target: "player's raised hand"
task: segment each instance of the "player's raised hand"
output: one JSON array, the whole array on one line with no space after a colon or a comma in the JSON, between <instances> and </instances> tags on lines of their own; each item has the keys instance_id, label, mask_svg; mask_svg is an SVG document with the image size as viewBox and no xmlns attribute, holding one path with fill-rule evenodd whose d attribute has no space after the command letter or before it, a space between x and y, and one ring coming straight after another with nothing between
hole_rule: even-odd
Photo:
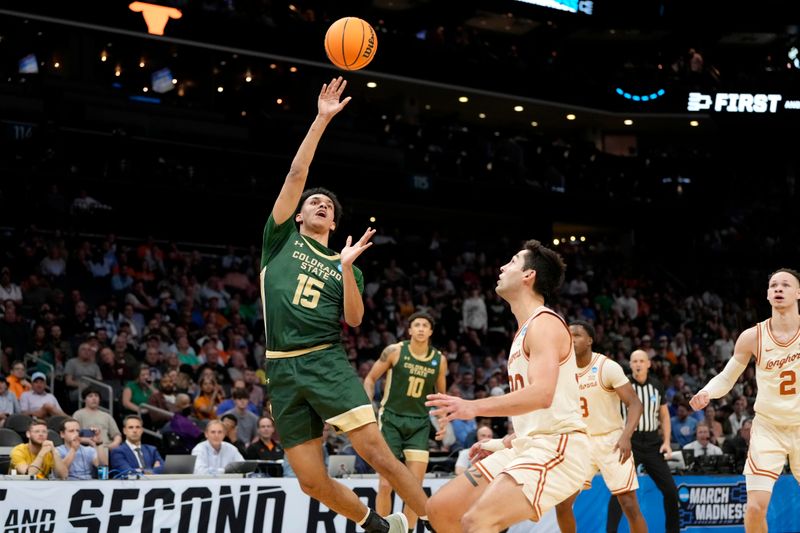
<instances>
[{"instance_id":1,"label":"player's raised hand","mask_svg":"<svg viewBox=\"0 0 800 533\"><path fill-rule=\"evenodd\" d=\"M695 394L692 398L689 403L692 408L696 411L703 409L708 405L710 401L710 397L707 391L702 390Z\"/></svg>"},{"instance_id":2,"label":"player's raised hand","mask_svg":"<svg viewBox=\"0 0 800 533\"><path fill-rule=\"evenodd\" d=\"M427 400L425 404L428 407L437 407L430 413L446 423L456 419L462 419L467 420L475 417L475 413L471 401L458 397L440 393L436 393L427 395Z\"/></svg>"},{"instance_id":3,"label":"player's raised hand","mask_svg":"<svg viewBox=\"0 0 800 533\"><path fill-rule=\"evenodd\" d=\"M351 99L349 96L341 100L341 96L348 82L340 76L331 80L330 84L323 84L318 100L318 111L319 115L327 118L331 118L344 108L348 104Z\"/></svg>"},{"instance_id":4,"label":"player's raised hand","mask_svg":"<svg viewBox=\"0 0 800 533\"><path fill-rule=\"evenodd\" d=\"M340 254L340 259L343 266L348 266L353 264L356 258L357 258L368 248L373 244L370 240L377 230L368 227L364 234L356 243L352 243L352 236L348 236L345 247L342 250Z\"/></svg>"}]
</instances>

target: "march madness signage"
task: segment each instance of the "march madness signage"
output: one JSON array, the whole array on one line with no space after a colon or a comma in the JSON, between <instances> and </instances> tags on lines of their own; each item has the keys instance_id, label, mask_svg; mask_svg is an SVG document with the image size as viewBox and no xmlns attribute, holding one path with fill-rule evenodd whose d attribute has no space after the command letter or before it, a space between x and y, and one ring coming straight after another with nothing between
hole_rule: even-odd
<instances>
[{"instance_id":1,"label":"march madness signage","mask_svg":"<svg viewBox=\"0 0 800 533\"><path fill-rule=\"evenodd\" d=\"M681 530L692 527L725 526L739 526L743 525L747 496L745 482L741 480L731 484L709 483L703 483L706 479L698 478L698 483L686 482L680 484L678 489L680 512L680 522ZM682 480L692 480L689 476Z\"/></svg>"}]
</instances>

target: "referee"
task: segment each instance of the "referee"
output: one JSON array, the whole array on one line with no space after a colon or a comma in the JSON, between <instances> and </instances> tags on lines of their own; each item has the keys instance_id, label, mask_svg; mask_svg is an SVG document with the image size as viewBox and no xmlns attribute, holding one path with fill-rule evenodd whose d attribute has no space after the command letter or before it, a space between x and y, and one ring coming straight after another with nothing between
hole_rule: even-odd
<instances>
[{"instance_id":1,"label":"referee","mask_svg":"<svg viewBox=\"0 0 800 533\"><path fill-rule=\"evenodd\" d=\"M670 418L664 395L664 387L658 380L648 375L651 364L648 354L642 350L636 350L631 354L630 363L633 377L631 381L634 390L643 404L643 413L638 425L631 438L633 457L636 465L643 464L647 472L663 496L664 511L666 519L665 533L679 533L678 492L664 455L671 453L670 439L671 433ZM618 500L611 497L608 508L607 533L616 533L622 513ZM662 436L658 435L659 421L662 429Z\"/></svg>"}]
</instances>

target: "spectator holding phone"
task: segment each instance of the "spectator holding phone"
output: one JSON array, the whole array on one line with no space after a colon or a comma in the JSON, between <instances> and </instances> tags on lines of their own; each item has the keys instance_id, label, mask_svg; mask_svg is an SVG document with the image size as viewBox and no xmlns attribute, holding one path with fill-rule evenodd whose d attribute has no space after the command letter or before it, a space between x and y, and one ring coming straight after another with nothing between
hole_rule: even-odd
<instances>
[{"instance_id":1,"label":"spectator holding phone","mask_svg":"<svg viewBox=\"0 0 800 533\"><path fill-rule=\"evenodd\" d=\"M87 480L95 477L95 471L98 466L108 464L108 449L102 445L103 439L99 428L80 429L80 423L72 418L67 418L61 423L60 435L64 443L56 448L56 452L60 455L63 465L68 469L68 480Z\"/></svg>"},{"instance_id":2,"label":"spectator holding phone","mask_svg":"<svg viewBox=\"0 0 800 533\"><path fill-rule=\"evenodd\" d=\"M139 369L138 378L134 381L130 381L123 390L122 395L122 404L127 414L139 414L138 404L146 403L152 394L156 391L153 385L150 370L147 365L142 365Z\"/></svg>"}]
</instances>

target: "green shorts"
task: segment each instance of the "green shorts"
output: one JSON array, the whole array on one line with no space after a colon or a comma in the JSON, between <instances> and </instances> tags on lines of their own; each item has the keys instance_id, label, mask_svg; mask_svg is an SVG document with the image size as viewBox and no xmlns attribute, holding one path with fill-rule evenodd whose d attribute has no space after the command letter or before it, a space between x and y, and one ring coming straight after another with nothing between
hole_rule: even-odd
<instances>
[{"instance_id":1,"label":"green shorts","mask_svg":"<svg viewBox=\"0 0 800 533\"><path fill-rule=\"evenodd\" d=\"M428 417L421 417L401 416L389 411L382 411L380 418L380 429L393 454L400 460L422 462L427 463L429 455L428 448L428 439L430 432L430 421Z\"/></svg>"},{"instance_id":2,"label":"green shorts","mask_svg":"<svg viewBox=\"0 0 800 533\"><path fill-rule=\"evenodd\" d=\"M347 359L343 348L339 345L293 357L279 358L268 358L266 370L269 381L272 414L284 448L289 448L322 436L324 422L328 422L339 431L347 432L375 421L374 411L361 383Z\"/></svg>"}]
</instances>

